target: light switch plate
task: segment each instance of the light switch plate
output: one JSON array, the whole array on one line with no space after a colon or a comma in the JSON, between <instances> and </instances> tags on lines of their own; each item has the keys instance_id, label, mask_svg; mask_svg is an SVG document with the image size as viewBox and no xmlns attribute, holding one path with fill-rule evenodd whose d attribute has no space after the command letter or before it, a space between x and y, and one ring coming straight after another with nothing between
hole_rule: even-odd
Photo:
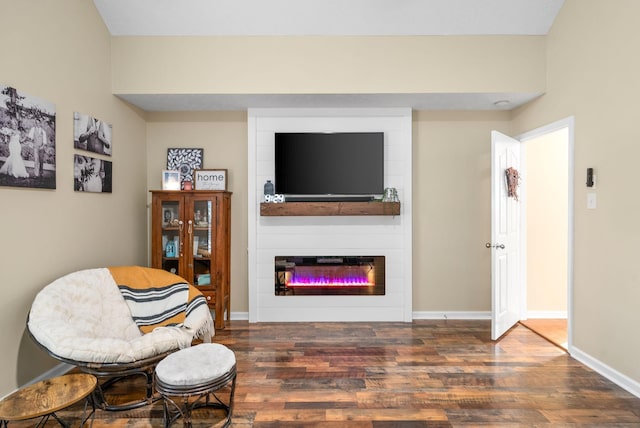
<instances>
[{"instance_id":1,"label":"light switch plate","mask_svg":"<svg viewBox=\"0 0 640 428\"><path fill-rule=\"evenodd\" d=\"M588 193L587 196L587 209L596 209L596 193Z\"/></svg>"}]
</instances>

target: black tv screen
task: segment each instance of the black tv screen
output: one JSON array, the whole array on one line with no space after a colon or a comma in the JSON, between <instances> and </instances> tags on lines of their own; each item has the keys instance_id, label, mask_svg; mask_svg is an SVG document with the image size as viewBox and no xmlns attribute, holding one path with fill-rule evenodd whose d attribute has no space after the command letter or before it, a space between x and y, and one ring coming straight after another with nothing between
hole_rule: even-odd
<instances>
[{"instance_id":1,"label":"black tv screen","mask_svg":"<svg viewBox=\"0 0 640 428\"><path fill-rule=\"evenodd\" d=\"M307 196L312 201L314 196L331 195L336 197L345 196L369 196L382 195L384 188L384 132L338 132L334 133L275 133L275 194Z\"/></svg>"}]
</instances>

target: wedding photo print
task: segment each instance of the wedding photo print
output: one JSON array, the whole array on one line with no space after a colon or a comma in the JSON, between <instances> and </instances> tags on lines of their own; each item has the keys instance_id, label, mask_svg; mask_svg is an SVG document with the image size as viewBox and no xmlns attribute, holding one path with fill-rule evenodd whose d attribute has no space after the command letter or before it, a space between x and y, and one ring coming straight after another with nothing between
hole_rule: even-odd
<instances>
[{"instance_id":1,"label":"wedding photo print","mask_svg":"<svg viewBox=\"0 0 640 428\"><path fill-rule=\"evenodd\" d=\"M54 104L21 92L14 88L0 84L0 186L52 189L56 189L56 149L55 145L56 109Z\"/></svg>"},{"instance_id":2,"label":"wedding photo print","mask_svg":"<svg viewBox=\"0 0 640 428\"><path fill-rule=\"evenodd\" d=\"M80 192L107 193L112 193L112 162L99 159L87 156L78 155L76 154L74 158L74 190Z\"/></svg>"},{"instance_id":3,"label":"wedding photo print","mask_svg":"<svg viewBox=\"0 0 640 428\"><path fill-rule=\"evenodd\" d=\"M77 149L85 150L102 155L106 155L111 156L112 152L112 125L90 116L76 112L74 112L74 147Z\"/></svg>"}]
</instances>

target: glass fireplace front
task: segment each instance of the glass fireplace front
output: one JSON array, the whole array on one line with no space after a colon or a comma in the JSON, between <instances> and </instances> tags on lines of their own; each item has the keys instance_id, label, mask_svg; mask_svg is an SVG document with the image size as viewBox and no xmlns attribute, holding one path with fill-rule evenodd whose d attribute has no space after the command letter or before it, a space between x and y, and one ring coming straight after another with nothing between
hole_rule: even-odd
<instances>
[{"instance_id":1,"label":"glass fireplace front","mask_svg":"<svg viewBox=\"0 0 640 428\"><path fill-rule=\"evenodd\" d=\"M385 295L385 256L275 256L275 295Z\"/></svg>"}]
</instances>

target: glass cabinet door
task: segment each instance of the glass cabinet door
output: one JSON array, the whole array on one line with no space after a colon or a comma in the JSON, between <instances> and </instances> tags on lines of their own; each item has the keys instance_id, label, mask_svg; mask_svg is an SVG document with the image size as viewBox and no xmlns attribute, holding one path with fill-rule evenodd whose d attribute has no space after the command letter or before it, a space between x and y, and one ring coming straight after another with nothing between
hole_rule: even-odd
<instances>
[{"instance_id":1,"label":"glass cabinet door","mask_svg":"<svg viewBox=\"0 0 640 428\"><path fill-rule=\"evenodd\" d=\"M216 219L215 214L216 199L206 198L208 199L194 199L192 206L192 217L188 221L188 226L187 235L191 245L189 258L192 270L194 286L210 286L216 279L211 277L212 273L212 261L216 255L212 252L215 246L215 223Z\"/></svg>"},{"instance_id":2,"label":"glass cabinet door","mask_svg":"<svg viewBox=\"0 0 640 428\"><path fill-rule=\"evenodd\" d=\"M161 248L162 254L162 269L178 274L181 272L180 259L182 247L181 236L184 224L180 216L180 203L177 201L167 200L162 202L161 206L162 214L162 244Z\"/></svg>"}]
</instances>

